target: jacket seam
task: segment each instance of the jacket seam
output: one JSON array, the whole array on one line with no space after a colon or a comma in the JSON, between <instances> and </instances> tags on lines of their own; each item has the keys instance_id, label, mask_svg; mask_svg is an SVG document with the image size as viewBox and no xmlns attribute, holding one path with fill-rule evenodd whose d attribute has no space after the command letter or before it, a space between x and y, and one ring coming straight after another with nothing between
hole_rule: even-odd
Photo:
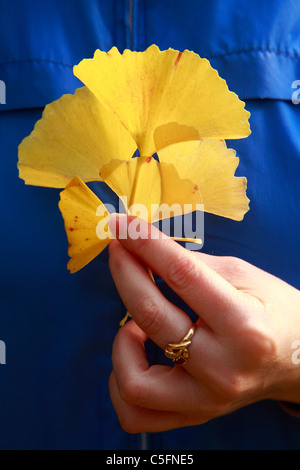
<instances>
[{"instance_id":1,"label":"jacket seam","mask_svg":"<svg viewBox=\"0 0 300 470\"><path fill-rule=\"evenodd\" d=\"M215 59L235 55L240 55L248 53L260 53L258 52L267 53L271 53L276 55L281 56L287 57L293 60L297 60L300 59L300 54L295 53L293 54L287 52L269 48L267 49L259 48L254 49L247 49L231 52L224 53L220 54L210 55L207 56L208 59ZM42 62L51 63L71 68L73 68L74 65L69 64L59 61L49 59L35 58L31 58L29 59L25 59L9 61L0 63L0 67L13 64L25 62Z\"/></svg>"},{"instance_id":2,"label":"jacket seam","mask_svg":"<svg viewBox=\"0 0 300 470\"><path fill-rule=\"evenodd\" d=\"M62 62L49 59L33 58L29 58L31 59L25 59L9 61L1 63L0 62L0 67L8 65L26 62L41 62L52 63L58 65L64 66L66 67L73 68L74 65L69 64Z\"/></svg>"},{"instance_id":3,"label":"jacket seam","mask_svg":"<svg viewBox=\"0 0 300 470\"><path fill-rule=\"evenodd\" d=\"M258 52L267 53L271 53L276 55L281 56L287 57L293 60L295 60L300 59L300 53L295 53L291 54L290 52L286 51L282 51L278 49L272 48L254 48L250 49L245 49L237 51L229 52L213 55L206 56L212 59L225 57L228 56L235 55L239 55L249 53L260 53Z\"/></svg>"}]
</instances>

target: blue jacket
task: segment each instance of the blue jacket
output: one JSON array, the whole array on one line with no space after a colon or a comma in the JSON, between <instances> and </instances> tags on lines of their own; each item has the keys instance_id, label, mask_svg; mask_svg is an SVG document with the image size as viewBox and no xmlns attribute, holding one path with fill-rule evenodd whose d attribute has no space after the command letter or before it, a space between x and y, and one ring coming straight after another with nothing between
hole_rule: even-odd
<instances>
[{"instance_id":1,"label":"blue jacket","mask_svg":"<svg viewBox=\"0 0 300 470\"><path fill-rule=\"evenodd\" d=\"M247 177L251 208L241 223L210 215L205 215L205 253L240 257L300 288L300 129L300 107L292 103L293 82L300 79L300 4L298 0L211 0L88 0L0 0L0 79L6 84L5 99L0 97L0 173L1 177L0 286L0 339L6 343L7 365L0 365L0 449L138 449L141 445L141 435L128 435L121 429L109 399L107 383L111 368L111 346L124 310L109 273L107 250L80 272L71 276L67 270L67 243L62 218L57 206L59 190L27 186L19 179L16 165L18 144L30 133L46 104L82 85L72 74L72 66L84 58L92 57L95 49L109 50L113 46L141 50L154 43L161 48L190 49L209 59L234 92L246 102L246 108L252 113L251 122L252 133L249 138L228 143L241 157L238 173ZM300 449L300 421L286 414L276 402L260 402L203 425L145 436L150 449ZM111 195L104 193L101 198L108 200Z\"/></svg>"}]
</instances>

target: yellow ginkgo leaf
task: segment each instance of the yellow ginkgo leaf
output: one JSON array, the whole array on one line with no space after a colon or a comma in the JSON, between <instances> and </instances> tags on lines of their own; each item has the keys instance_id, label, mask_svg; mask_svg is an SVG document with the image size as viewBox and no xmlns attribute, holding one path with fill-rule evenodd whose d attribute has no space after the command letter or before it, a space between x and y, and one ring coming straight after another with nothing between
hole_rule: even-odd
<instances>
[{"instance_id":1,"label":"yellow ginkgo leaf","mask_svg":"<svg viewBox=\"0 0 300 470\"><path fill-rule=\"evenodd\" d=\"M69 249L68 253L71 258L68 264L68 268L72 274L82 268L103 251L110 241L112 237L106 221L108 213L104 205L79 177L74 177L64 190L60 194L60 200L59 205L65 224L65 228L69 243Z\"/></svg>"},{"instance_id":2,"label":"yellow ginkgo leaf","mask_svg":"<svg viewBox=\"0 0 300 470\"><path fill-rule=\"evenodd\" d=\"M64 95L59 99L46 106L41 119L36 124L31 134L23 140L19 147L19 161L18 165L20 178L24 179L26 184L62 188L76 175L80 176L83 181L89 181L100 180L99 170L104 163L108 162L113 158L127 159L131 158L136 148L135 142L115 115L106 109L85 86L76 90L74 95Z\"/></svg>"},{"instance_id":3,"label":"yellow ginkgo leaf","mask_svg":"<svg viewBox=\"0 0 300 470\"><path fill-rule=\"evenodd\" d=\"M225 142L216 140L213 141L207 140L198 141L184 142L169 146L159 151L158 154L160 162L171 162L176 168L182 178L191 178L199 187L203 198L204 210L211 213L239 221L243 219L244 215L249 209L249 200L246 195L247 180L243 177L236 177L234 176L239 160L235 155L235 151L227 148Z\"/></svg>"},{"instance_id":4,"label":"yellow ginkgo leaf","mask_svg":"<svg viewBox=\"0 0 300 470\"><path fill-rule=\"evenodd\" d=\"M202 196L197 185L187 178L180 178L174 165L170 163L159 163L152 157L138 157L127 161L113 160L102 167L100 172L104 182L121 198L127 211L144 219L152 223L160 219L168 218L197 210L197 205L202 204Z\"/></svg>"},{"instance_id":5,"label":"yellow ginkgo leaf","mask_svg":"<svg viewBox=\"0 0 300 470\"><path fill-rule=\"evenodd\" d=\"M143 52L125 50L122 55L115 46L107 53L97 50L93 59L85 59L74 67L74 73L95 95L105 106L117 115L134 139L142 156L151 156L164 145L165 139L169 144L180 141L177 131L178 124L185 126L185 133L189 133L190 139L231 139L247 137L250 133L248 119L250 115L244 108L244 103L238 99L237 95L229 91L226 83L210 65L209 61L201 58L192 51L181 52L171 49L161 52L157 46L153 45ZM155 148L154 131L158 132ZM155 131L163 125L162 132Z\"/></svg>"},{"instance_id":6,"label":"yellow ginkgo leaf","mask_svg":"<svg viewBox=\"0 0 300 470\"><path fill-rule=\"evenodd\" d=\"M158 151L168 146L176 143L190 141L195 140L200 141L200 135L198 129L193 127L181 124L174 122L170 122L155 129L153 136L154 138L155 146Z\"/></svg>"}]
</instances>

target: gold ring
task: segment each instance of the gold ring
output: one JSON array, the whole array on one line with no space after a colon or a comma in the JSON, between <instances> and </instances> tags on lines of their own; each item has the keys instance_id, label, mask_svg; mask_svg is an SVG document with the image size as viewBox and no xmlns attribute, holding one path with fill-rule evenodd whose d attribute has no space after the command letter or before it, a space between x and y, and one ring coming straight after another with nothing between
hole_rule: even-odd
<instances>
[{"instance_id":1,"label":"gold ring","mask_svg":"<svg viewBox=\"0 0 300 470\"><path fill-rule=\"evenodd\" d=\"M188 347L191 343L191 340L193 336L195 331L195 327L194 326L188 331L187 335L183 338L181 342L177 343L171 343L167 345L167 347L164 352L165 352L166 357L172 359L174 364L177 365L182 365L186 363L189 356Z\"/></svg>"}]
</instances>

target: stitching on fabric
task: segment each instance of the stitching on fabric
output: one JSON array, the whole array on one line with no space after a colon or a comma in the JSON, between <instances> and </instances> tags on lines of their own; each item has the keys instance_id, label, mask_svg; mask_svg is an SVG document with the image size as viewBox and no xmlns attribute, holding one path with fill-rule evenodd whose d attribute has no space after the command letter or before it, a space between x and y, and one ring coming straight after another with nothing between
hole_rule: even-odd
<instances>
[{"instance_id":1,"label":"stitching on fabric","mask_svg":"<svg viewBox=\"0 0 300 470\"><path fill-rule=\"evenodd\" d=\"M43 59L39 58L35 59L36 58L32 58L30 59L26 59L10 61L2 63L0 63L0 67L2 66L19 63L26 62L43 62L52 63L58 65L64 66L66 67L73 68L73 65L61 62L48 59Z\"/></svg>"},{"instance_id":2,"label":"stitching on fabric","mask_svg":"<svg viewBox=\"0 0 300 470\"><path fill-rule=\"evenodd\" d=\"M219 54L206 56L208 57L206 58L219 58L227 56L243 54L250 53L258 53L260 52L267 53L267 52L281 56L288 57L292 59L292 60L299 59L300 59L300 54L294 53L292 54L288 52L270 48L266 49L260 48L254 48L252 49L247 49L238 51Z\"/></svg>"},{"instance_id":3,"label":"stitching on fabric","mask_svg":"<svg viewBox=\"0 0 300 470\"><path fill-rule=\"evenodd\" d=\"M267 52L275 54L281 56L287 57L293 60L297 60L300 59L300 54L295 53L293 55L288 52L286 52L274 49L266 49L258 48L256 49L247 49L234 52L225 53L207 56L208 59L215 59L233 55L239 55L249 53L257 53L261 52L265 53ZM63 66L73 68L73 65L62 62L49 59L33 58L29 59L26 59L10 61L0 63L0 67L3 66L17 63L28 62L45 62Z\"/></svg>"}]
</instances>

